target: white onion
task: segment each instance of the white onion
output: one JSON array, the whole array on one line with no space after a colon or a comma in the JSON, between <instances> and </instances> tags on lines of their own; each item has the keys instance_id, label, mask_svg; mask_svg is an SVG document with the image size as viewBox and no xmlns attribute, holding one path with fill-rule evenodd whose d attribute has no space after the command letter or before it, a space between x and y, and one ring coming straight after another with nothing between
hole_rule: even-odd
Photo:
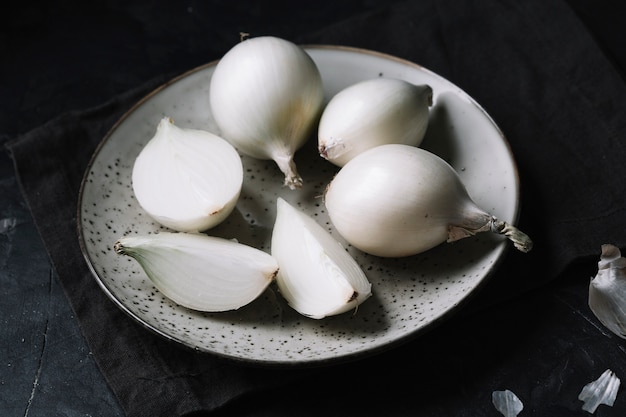
<instances>
[{"instance_id":1,"label":"white onion","mask_svg":"<svg viewBox=\"0 0 626 417\"><path fill-rule=\"evenodd\" d=\"M164 117L159 123L154 136L140 152L134 163L132 174L132 182L133 190L139 204L150 216L163 225L177 231L193 232L206 230L220 223L233 211L241 191L243 180L243 168L240 156L231 144L225 140L209 132L196 129L178 128L170 118Z\"/></svg>"},{"instance_id":2,"label":"white onion","mask_svg":"<svg viewBox=\"0 0 626 417\"><path fill-rule=\"evenodd\" d=\"M340 314L354 309L371 296L371 285L358 264L330 233L309 216L293 207L282 198L277 199L277 216L273 231L271 245L271 253L278 262L279 270L276 280L281 294L296 311L311 318L320 319L324 317Z\"/></svg>"},{"instance_id":3,"label":"white onion","mask_svg":"<svg viewBox=\"0 0 626 417\"><path fill-rule=\"evenodd\" d=\"M143 236L124 236L116 242L114 249L119 254L130 256L138 262L154 285L163 295L182 306L199 311L218 312L237 309L255 300L273 280L278 270L278 266L275 259L261 250L226 239L208 236L203 234L162 232Z\"/></svg>"},{"instance_id":4,"label":"white onion","mask_svg":"<svg viewBox=\"0 0 626 417\"><path fill-rule=\"evenodd\" d=\"M342 166L359 153L376 146L389 143L398 143L419 146L423 140L429 121L429 108L432 104L433 92L429 85L417 85L400 79L384 78L373 78L351 85L333 96L323 111L318 128L318 146L320 155L337 166Z\"/></svg>"},{"instance_id":5,"label":"white onion","mask_svg":"<svg viewBox=\"0 0 626 417\"><path fill-rule=\"evenodd\" d=\"M302 187L302 179L293 160L295 153L309 138L319 119L323 104L323 87L320 73L312 58L300 47L289 41L275 37L266 36L244 40L229 50L217 64L210 83L210 102L213 116L223 137L228 140L241 152L255 158L274 160L285 176L285 184L292 189Z\"/></svg>"},{"instance_id":6,"label":"white onion","mask_svg":"<svg viewBox=\"0 0 626 417\"><path fill-rule=\"evenodd\" d=\"M367 150L355 157L340 169L327 188L325 195L325 204L332 223L339 233L351 244L364 252L383 257L399 257L413 255L427 250L446 241L450 242L482 232L489 231L507 236L519 250L526 252L532 248L532 241L515 227L497 219L476 205L469 196L456 171L440 157L426 150L409 145L387 144Z\"/></svg>"}]
</instances>

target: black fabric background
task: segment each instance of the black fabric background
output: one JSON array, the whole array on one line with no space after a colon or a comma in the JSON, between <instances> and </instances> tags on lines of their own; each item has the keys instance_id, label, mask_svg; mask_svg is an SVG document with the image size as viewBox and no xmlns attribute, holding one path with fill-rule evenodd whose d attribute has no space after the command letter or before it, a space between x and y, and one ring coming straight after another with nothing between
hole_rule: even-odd
<instances>
[{"instance_id":1,"label":"black fabric background","mask_svg":"<svg viewBox=\"0 0 626 417\"><path fill-rule=\"evenodd\" d=\"M192 3L185 7L165 3L124 5L110 2L97 6L60 2L57 7L21 8L10 25L2 49L16 57L0 69L15 82L3 82L0 92L21 101L2 100L2 130L23 195L96 362L127 416L180 415L211 412L242 415L370 415L479 416L497 415L489 400L494 389L511 389L524 401L528 415L585 415L576 397L582 387L609 367L626 378L625 343L602 330L586 307L585 290L604 242L626 247L624 185L626 87L619 41L606 32L588 31L601 23L589 17L586 5L552 1L434 1L360 2L283 7L275 14L256 4L242 9L217 3ZM489 112L508 139L518 164L522 187L520 228L532 236L536 246L529 255L510 251L501 268L465 310L424 337L375 357L322 369L259 369L192 352L156 337L128 319L101 293L85 264L77 243L75 218L77 195L84 169L97 144L123 112L158 85L188 69L220 57L238 38L239 31L282 36L299 43L341 44L381 51L414 61L442 75L469 93ZM622 395L613 408L602 407L595 415L624 415L626 398ZM64 40L65 45L28 42L51 32L50 42ZM37 64L59 61L59 65L36 69ZM29 72L18 71L22 62L32 63ZM620 13L616 10L602 23L610 24Z\"/></svg>"}]
</instances>

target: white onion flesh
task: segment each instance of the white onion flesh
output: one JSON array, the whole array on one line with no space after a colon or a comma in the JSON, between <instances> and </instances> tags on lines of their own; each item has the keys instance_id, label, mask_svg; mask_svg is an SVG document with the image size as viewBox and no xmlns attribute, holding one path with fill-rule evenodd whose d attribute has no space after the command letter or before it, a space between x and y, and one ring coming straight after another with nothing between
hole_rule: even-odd
<instances>
[{"instance_id":1,"label":"white onion flesh","mask_svg":"<svg viewBox=\"0 0 626 417\"><path fill-rule=\"evenodd\" d=\"M350 244L367 253L383 257L400 257L418 254L445 242L451 242L482 232L489 231L507 236L520 251L527 252L532 248L532 241L515 227L499 220L479 207L473 202L455 170L445 161L431 152L410 145L386 144L364 151L342 167L328 186L324 198L327 210L334 227Z\"/></svg>"},{"instance_id":2,"label":"white onion flesh","mask_svg":"<svg viewBox=\"0 0 626 417\"><path fill-rule=\"evenodd\" d=\"M285 185L293 189L302 187L302 181L293 159L296 151L309 139L319 119L323 104L323 87L320 73L314 61L302 48L286 40L270 36L245 39L227 52L217 64L210 83L210 103L213 116L222 136L229 141L241 152L257 159L274 160L285 176Z\"/></svg>"},{"instance_id":3,"label":"white onion flesh","mask_svg":"<svg viewBox=\"0 0 626 417\"><path fill-rule=\"evenodd\" d=\"M417 85L400 79L384 78L373 78L351 85L333 96L324 109L320 121L318 131L318 147L321 156L336 165L341 167L356 155L375 146L390 143L398 143L416 146L421 144L428 126L429 118L429 108L432 104L433 92L429 85Z\"/></svg>"},{"instance_id":4,"label":"white onion flesh","mask_svg":"<svg viewBox=\"0 0 626 417\"><path fill-rule=\"evenodd\" d=\"M292 206L280 197L277 202L277 216L272 235L271 252L280 267L276 280L281 294L295 310L304 315L315 319L319 319L353 310L371 296L371 285L358 264L333 236L312 218Z\"/></svg>"},{"instance_id":5,"label":"white onion flesh","mask_svg":"<svg viewBox=\"0 0 626 417\"><path fill-rule=\"evenodd\" d=\"M193 232L204 231L222 222L233 210L239 197L243 182L243 169L241 158L233 146L225 140L208 131L181 128L175 125L172 119L165 117L158 124L155 135L140 152L134 163L132 174L132 185L135 196L140 206L157 222L175 231Z\"/></svg>"},{"instance_id":6,"label":"white onion flesh","mask_svg":"<svg viewBox=\"0 0 626 417\"><path fill-rule=\"evenodd\" d=\"M229 240L195 233L178 233L163 232L142 236L122 236L115 244L115 251L119 254L130 256L138 262L154 285L162 294L181 306L198 311L219 312L239 309L259 297L273 280L278 270L278 264L272 256L258 249Z\"/></svg>"}]
</instances>

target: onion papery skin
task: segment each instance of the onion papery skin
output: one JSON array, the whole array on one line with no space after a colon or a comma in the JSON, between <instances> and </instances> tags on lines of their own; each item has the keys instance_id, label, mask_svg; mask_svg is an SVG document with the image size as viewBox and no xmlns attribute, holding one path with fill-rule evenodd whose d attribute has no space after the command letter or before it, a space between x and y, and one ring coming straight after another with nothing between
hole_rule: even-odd
<instances>
[{"instance_id":1,"label":"onion papery skin","mask_svg":"<svg viewBox=\"0 0 626 417\"><path fill-rule=\"evenodd\" d=\"M160 232L162 233L139 236L124 236L117 241L113 249L119 254L130 256L138 262L154 285L162 294L181 306L195 310L209 312L220 312L239 309L259 297L273 280L278 270L278 265L275 259L261 250L231 240L195 233L184 233Z\"/></svg>"},{"instance_id":2,"label":"onion papery skin","mask_svg":"<svg viewBox=\"0 0 626 417\"><path fill-rule=\"evenodd\" d=\"M476 205L469 196L456 171L445 161L431 152L410 145L386 144L367 150L348 162L331 181L326 190L324 200L331 221L341 236L358 249L370 254L383 257L402 257L421 253L449 240L451 226L467 227L471 230L475 225L489 223L491 216ZM468 231L466 236L474 234Z\"/></svg>"},{"instance_id":3,"label":"onion papery skin","mask_svg":"<svg viewBox=\"0 0 626 417\"><path fill-rule=\"evenodd\" d=\"M403 80L390 78L375 78L352 84L332 97L324 109L320 121L318 131L318 148L321 156L336 165L341 167L358 154L373 147L390 143L396 143L419 146L422 142L429 123L429 108L432 104L433 96L433 89L427 84L417 85Z\"/></svg>"},{"instance_id":4,"label":"onion papery skin","mask_svg":"<svg viewBox=\"0 0 626 417\"><path fill-rule=\"evenodd\" d=\"M623 339L626 339L626 258L622 257L620 249L612 244L603 244L601 248L601 256L599 261L597 274L590 280L588 296L588 303L591 310L594 314L604 326L616 335Z\"/></svg>"},{"instance_id":5,"label":"onion papery skin","mask_svg":"<svg viewBox=\"0 0 626 417\"><path fill-rule=\"evenodd\" d=\"M314 319L320 319L353 310L371 296L371 285L358 264L338 241L312 218L292 206L280 197L277 201L277 216L272 235L271 252L280 266L276 281L281 294L297 312Z\"/></svg>"},{"instance_id":6,"label":"onion papery skin","mask_svg":"<svg viewBox=\"0 0 626 417\"><path fill-rule=\"evenodd\" d=\"M135 196L140 206L158 223L176 231L187 232L197 232L209 229L224 221L234 210L243 185L243 167L240 156L234 147L224 139L208 131L177 127L171 119L166 117L160 121L155 135L140 152L134 163L132 174L132 185Z\"/></svg>"},{"instance_id":7,"label":"onion papery skin","mask_svg":"<svg viewBox=\"0 0 626 417\"><path fill-rule=\"evenodd\" d=\"M210 83L210 103L212 114L222 136L233 144L240 152L257 159L274 160L285 175L285 184L292 188L301 188L302 182L293 161L294 154L312 135L317 125L323 106L324 95L321 75L314 61L300 46L280 38L269 36L262 36L241 41L225 54L217 64Z\"/></svg>"}]
</instances>

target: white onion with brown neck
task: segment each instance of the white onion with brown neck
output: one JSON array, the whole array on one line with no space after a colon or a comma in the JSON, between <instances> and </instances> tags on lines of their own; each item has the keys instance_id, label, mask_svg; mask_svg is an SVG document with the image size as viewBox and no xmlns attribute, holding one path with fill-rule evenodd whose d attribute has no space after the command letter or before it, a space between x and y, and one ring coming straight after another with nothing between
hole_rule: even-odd
<instances>
[{"instance_id":1,"label":"white onion with brown neck","mask_svg":"<svg viewBox=\"0 0 626 417\"><path fill-rule=\"evenodd\" d=\"M325 205L332 223L342 237L355 247L369 254L384 257L405 257L423 252L445 242L451 242L483 232L491 232L507 236L522 253L532 249L532 239L512 225L498 219L478 206L471 198L455 170L440 157L426 150L409 145L389 144L369 149L348 162L329 183L324 196Z\"/></svg>"},{"instance_id":2,"label":"white onion with brown neck","mask_svg":"<svg viewBox=\"0 0 626 417\"><path fill-rule=\"evenodd\" d=\"M295 153L312 135L322 110L324 92L320 73L315 63L303 48L287 40L270 36L244 39L227 52L217 64L210 82L210 102L212 114L222 136L233 144L240 152L257 159L274 160L284 175L284 184L293 190L302 187L303 181L294 162Z\"/></svg>"}]
</instances>

